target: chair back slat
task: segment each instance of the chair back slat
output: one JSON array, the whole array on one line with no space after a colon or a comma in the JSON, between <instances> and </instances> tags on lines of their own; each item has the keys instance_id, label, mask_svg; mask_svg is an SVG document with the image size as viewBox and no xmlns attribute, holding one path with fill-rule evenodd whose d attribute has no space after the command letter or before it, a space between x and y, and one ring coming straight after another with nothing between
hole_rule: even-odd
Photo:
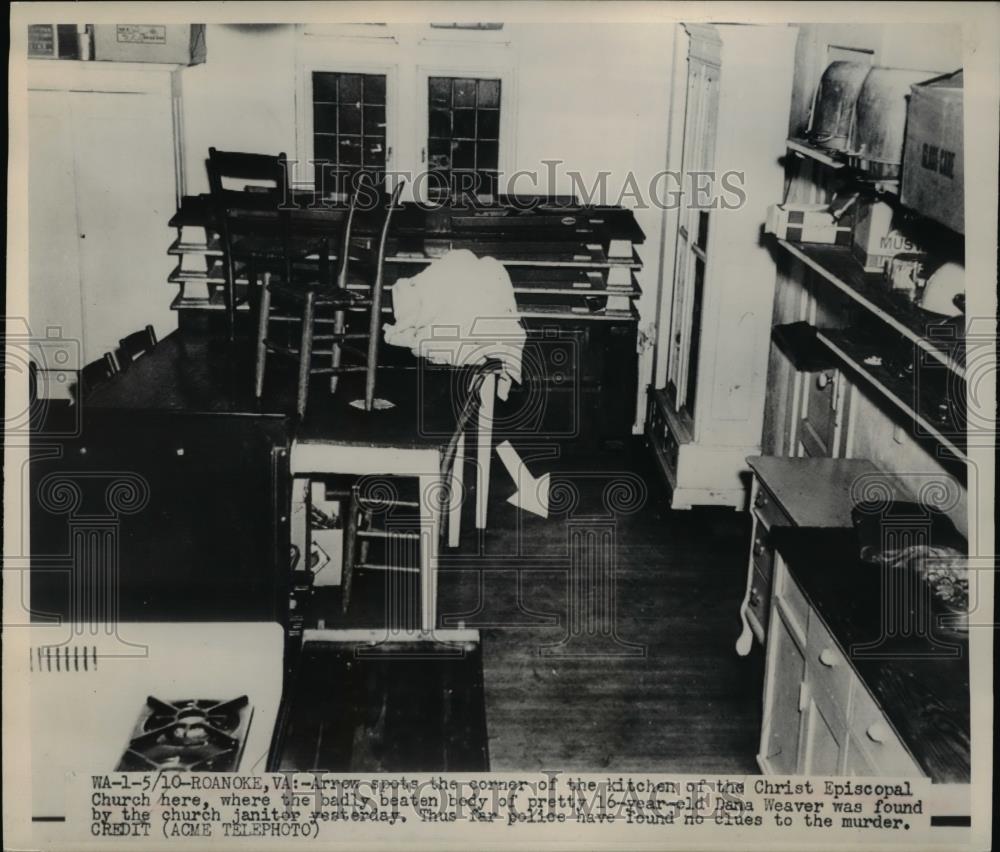
<instances>
[{"instance_id":1,"label":"chair back slat","mask_svg":"<svg viewBox=\"0 0 1000 852\"><path fill-rule=\"evenodd\" d=\"M158 342L153 325L148 325L143 329L132 333L119 341L119 351L125 366L132 363L150 352ZM110 352L106 357L114 357Z\"/></svg>"}]
</instances>

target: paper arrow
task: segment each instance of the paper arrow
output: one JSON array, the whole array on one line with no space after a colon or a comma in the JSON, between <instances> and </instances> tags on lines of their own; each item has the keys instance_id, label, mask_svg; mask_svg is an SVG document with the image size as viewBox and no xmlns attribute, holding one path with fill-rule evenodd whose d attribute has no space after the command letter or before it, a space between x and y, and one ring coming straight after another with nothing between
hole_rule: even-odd
<instances>
[{"instance_id":1,"label":"paper arrow","mask_svg":"<svg viewBox=\"0 0 1000 852\"><path fill-rule=\"evenodd\" d=\"M517 491L508 498L508 502L515 506L544 518L548 517L550 474L547 473L537 478L532 475L509 441L505 440L497 446L497 453L517 487Z\"/></svg>"}]
</instances>

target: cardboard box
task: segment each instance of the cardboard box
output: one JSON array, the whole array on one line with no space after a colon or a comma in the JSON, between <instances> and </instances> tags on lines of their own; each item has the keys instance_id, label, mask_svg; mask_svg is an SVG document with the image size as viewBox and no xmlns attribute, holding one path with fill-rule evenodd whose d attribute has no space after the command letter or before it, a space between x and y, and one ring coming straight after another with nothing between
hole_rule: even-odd
<instances>
[{"instance_id":1,"label":"cardboard box","mask_svg":"<svg viewBox=\"0 0 1000 852\"><path fill-rule=\"evenodd\" d=\"M155 24L99 24L94 26L94 59L108 61L163 63L171 64L192 65L203 63L206 57L205 24L177 25Z\"/></svg>"},{"instance_id":2,"label":"cardboard box","mask_svg":"<svg viewBox=\"0 0 1000 852\"><path fill-rule=\"evenodd\" d=\"M776 204L769 207L764 227L764 231L782 239L794 242L846 245L850 238L851 230L849 226L841 225L828 204Z\"/></svg>"},{"instance_id":3,"label":"cardboard box","mask_svg":"<svg viewBox=\"0 0 1000 852\"><path fill-rule=\"evenodd\" d=\"M854 229L852 243L853 254L863 266L866 272L883 272L888 262L898 254L919 251L918 247L893 226L893 209L885 202L877 201L869 205L864 205L860 207Z\"/></svg>"},{"instance_id":4,"label":"cardboard box","mask_svg":"<svg viewBox=\"0 0 1000 852\"><path fill-rule=\"evenodd\" d=\"M908 107L901 190L901 201L921 214L964 234L963 72L959 71L912 86Z\"/></svg>"}]
</instances>

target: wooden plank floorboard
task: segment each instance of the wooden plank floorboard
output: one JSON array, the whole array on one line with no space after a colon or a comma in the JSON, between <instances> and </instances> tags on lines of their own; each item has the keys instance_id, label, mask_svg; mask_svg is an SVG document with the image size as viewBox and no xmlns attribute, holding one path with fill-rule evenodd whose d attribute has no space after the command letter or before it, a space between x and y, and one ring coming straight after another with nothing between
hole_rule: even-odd
<instances>
[{"instance_id":1,"label":"wooden plank floorboard","mask_svg":"<svg viewBox=\"0 0 1000 852\"><path fill-rule=\"evenodd\" d=\"M491 765L494 770L557 769L570 771L756 772L755 756L760 722L763 663L759 648L748 658L737 657L733 647L740 628L738 609L744 587L749 528L747 515L726 509L671 512L659 481L645 478L649 460L639 454L606 457L575 474L572 460L552 461L552 480L572 483L578 498L574 511L543 519L521 513L505 501L514 488L503 470L492 483L489 530L484 537L466 528L460 554L442 558L441 612L476 610L466 623L495 625L483 631L484 672ZM618 639L641 645L641 656L614 656L624 650L610 636L590 645L596 655L562 659L552 647L568 634L571 566L568 544L571 530L605 528L610 520L614 528L615 613L602 613ZM645 500L634 512L609 516L603 496L610 481L644 482ZM476 570L447 570L451 558L464 567L468 553L481 553ZM522 608L554 618L555 624L543 627ZM570 641L562 650L588 650Z\"/></svg>"},{"instance_id":2,"label":"wooden plank floorboard","mask_svg":"<svg viewBox=\"0 0 1000 852\"><path fill-rule=\"evenodd\" d=\"M750 525L747 514L709 508L674 513L643 449L634 449L580 461L568 459L530 461L532 473L552 472L553 485L572 486L576 506L543 519L521 512L505 501L515 488L502 465L494 465L488 531L475 531L468 499L460 549L442 549L439 573L439 626L480 628L490 762L493 771L535 770L754 773L760 723L763 663L759 647L747 658L738 658L733 647L740 628L738 608L743 593ZM385 617L385 576L362 572L357 575L348 617L339 616L339 594L333 589L325 609L327 627L371 626ZM627 512L609 513L606 495L613 482L627 482L642 498ZM614 551L569 545L574 536L613 529ZM573 631L574 615L597 629L595 635ZM407 603L415 608L418 598L414 584ZM465 481L475 482L471 463Z\"/></svg>"}]
</instances>

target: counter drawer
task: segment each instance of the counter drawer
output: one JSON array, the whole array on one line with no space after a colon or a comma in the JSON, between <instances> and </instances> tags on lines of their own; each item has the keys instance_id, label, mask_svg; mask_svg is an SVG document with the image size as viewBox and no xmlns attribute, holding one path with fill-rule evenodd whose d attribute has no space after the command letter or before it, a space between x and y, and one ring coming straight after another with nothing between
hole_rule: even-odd
<instances>
[{"instance_id":1,"label":"counter drawer","mask_svg":"<svg viewBox=\"0 0 1000 852\"><path fill-rule=\"evenodd\" d=\"M815 612L810 612L806 644L806 665L807 675L815 688L823 691L841 708L840 714L845 716L852 682L856 677L848 660L819 617Z\"/></svg>"},{"instance_id":2,"label":"counter drawer","mask_svg":"<svg viewBox=\"0 0 1000 852\"><path fill-rule=\"evenodd\" d=\"M754 501L753 511L761 523L768 529L775 526L791 526L791 520L764 485L760 482Z\"/></svg>"},{"instance_id":3,"label":"counter drawer","mask_svg":"<svg viewBox=\"0 0 1000 852\"><path fill-rule=\"evenodd\" d=\"M773 576L773 563L774 557L767 530L760 522L754 524L753 540L751 545L753 562L756 570L766 579L769 587Z\"/></svg>"},{"instance_id":4,"label":"counter drawer","mask_svg":"<svg viewBox=\"0 0 1000 852\"><path fill-rule=\"evenodd\" d=\"M770 612L770 592L771 584L769 575L765 576L755 567L752 573L750 594L748 600L748 611L756 620L763 633L767 634Z\"/></svg>"},{"instance_id":5,"label":"counter drawer","mask_svg":"<svg viewBox=\"0 0 1000 852\"><path fill-rule=\"evenodd\" d=\"M924 775L866 688L859 680L854 679L849 727L851 739L866 756L873 769L873 774L881 776L917 777Z\"/></svg>"}]
</instances>

